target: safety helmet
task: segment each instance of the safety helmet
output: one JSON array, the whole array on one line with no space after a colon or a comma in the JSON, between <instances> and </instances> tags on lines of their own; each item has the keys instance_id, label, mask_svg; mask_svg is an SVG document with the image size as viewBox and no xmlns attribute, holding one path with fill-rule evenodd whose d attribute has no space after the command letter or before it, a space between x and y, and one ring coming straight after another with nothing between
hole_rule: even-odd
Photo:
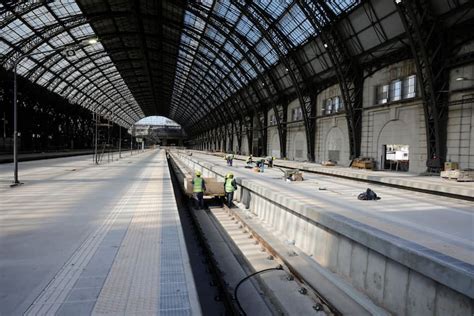
<instances>
[{"instance_id":1,"label":"safety helmet","mask_svg":"<svg viewBox=\"0 0 474 316\"><path fill-rule=\"evenodd\" d=\"M233 173L229 172L228 174L227 172L226 178L233 178Z\"/></svg>"},{"instance_id":2,"label":"safety helmet","mask_svg":"<svg viewBox=\"0 0 474 316\"><path fill-rule=\"evenodd\" d=\"M195 172L196 177L197 176L201 176L201 171L197 170Z\"/></svg>"}]
</instances>

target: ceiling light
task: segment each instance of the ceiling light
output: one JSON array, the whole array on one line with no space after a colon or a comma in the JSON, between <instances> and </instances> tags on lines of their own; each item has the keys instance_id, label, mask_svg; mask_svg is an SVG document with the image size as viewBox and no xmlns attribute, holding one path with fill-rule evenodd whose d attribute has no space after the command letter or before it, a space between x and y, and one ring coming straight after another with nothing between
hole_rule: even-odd
<instances>
[{"instance_id":1,"label":"ceiling light","mask_svg":"<svg viewBox=\"0 0 474 316\"><path fill-rule=\"evenodd\" d=\"M468 80L464 77L458 77L454 80L459 81L463 81Z\"/></svg>"},{"instance_id":2,"label":"ceiling light","mask_svg":"<svg viewBox=\"0 0 474 316\"><path fill-rule=\"evenodd\" d=\"M327 43L324 43L323 45L326 49L328 47Z\"/></svg>"},{"instance_id":3,"label":"ceiling light","mask_svg":"<svg viewBox=\"0 0 474 316\"><path fill-rule=\"evenodd\" d=\"M94 37L92 38L86 39L82 41L81 42L80 44L85 46L92 45L93 45L99 42L98 38Z\"/></svg>"}]
</instances>

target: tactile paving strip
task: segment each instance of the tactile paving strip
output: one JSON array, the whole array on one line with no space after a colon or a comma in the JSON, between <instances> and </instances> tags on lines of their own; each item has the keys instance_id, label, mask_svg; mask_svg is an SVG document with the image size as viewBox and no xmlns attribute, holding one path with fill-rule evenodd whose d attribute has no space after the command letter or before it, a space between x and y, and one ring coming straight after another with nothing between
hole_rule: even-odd
<instances>
[{"instance_id":1,"label":"tactile paving strip","mask_svg":"<svg viewBox=\"0 0 474 316\"><path fill-rule=\"evenodd\" d=\"M25 315L51 315L55 314L68 295L84 269L87 265L114 223L117 218L123 210L127 208L131 198L136 195L137 190L140 186L141 180L133 185L112 211L101 226L92 234L87 238L71 257L25 313Z\"/></svg>"},{"instance_id":2,"label":"tactile paving strip","mask_svg":"<svg viewBox=\"0 0 474 316\"><path fill-rule=\"evenodd\" d=\"M200 315L200 308L198 302L182 232L171 180L164 153L160 154L153 164L153 169L145 181L146 185L143 189L142 199L136 205L137 209L109 274L95 306L93 315Z\"/></svg>"}]
</instances>

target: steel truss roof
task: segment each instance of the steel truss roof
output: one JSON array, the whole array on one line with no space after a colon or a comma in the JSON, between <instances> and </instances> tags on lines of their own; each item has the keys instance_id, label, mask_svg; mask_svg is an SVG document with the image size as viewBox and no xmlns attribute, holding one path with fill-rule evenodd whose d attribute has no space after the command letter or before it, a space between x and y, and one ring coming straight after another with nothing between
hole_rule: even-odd
<instances>
[{"instance_id":1,"label":"steel truss roof","mask_svg":"<svg viewBox=\"0 0 474 316\"><path fill-rule=\"evenodd\" d=\"M334 57L330 55L321 33L330 28L337 28L350 54L365 71L372 71L394 61L409 57L409 44L394 1L376 0L315 0L299 1L279 0L257 1L229 0L56 0L8 1L0 3L0 52L4 55L0 62L10 70L14 60L23 54L44 51L79 43L92 36L98 36L101 43L79 49L74 57L68 58L59 52L25 59L19 68L19 74L89 109L116 114L116 120L126 126L145 116L162 115L171 118L187 129L197 133L233 120L244 120L245 115L284 102L298 93L336 82ZM458 24L461 29L464 21L472 18L467 0L435 1L437 13L448 25ZM468 32L460 32L466 41L472 40Z\"/></svg>"},{"instance_id":2,"label":"steel truss roof","mask_svg":"<svg viewBox=\"0 0 474 316\"><path fill-rule=\"evenodd\" d=\"M86 19L75 1L71 0L59 1L5 1L0 3L0 51L2 55L0 62L6 69L11 69L18 57L31 53L33 56L24 58L18 65L18 74L61 95L73 103L78 103L86 108L107 116L122 125L127 126L134 123L145 115L125 83L120 73L100 43L94 45L77 47L84 41L96 36L90 25L90 20ZM64 51L53 51L60 48L75 46L75 56L67 57Z\"/></svg>"}]
</instances>

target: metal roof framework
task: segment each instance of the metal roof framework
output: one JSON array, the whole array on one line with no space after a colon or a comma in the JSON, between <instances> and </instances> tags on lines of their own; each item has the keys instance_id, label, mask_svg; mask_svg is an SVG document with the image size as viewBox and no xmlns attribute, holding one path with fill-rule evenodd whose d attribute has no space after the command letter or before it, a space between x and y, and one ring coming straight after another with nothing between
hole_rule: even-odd
<instances>
[{"instance_id":1,"label":"metal roof framework","mask_svg":"<svg viewBox=\"0 0 474 316\"><path fill-rule=\"evenodd\" d=\"M18 66L18 74L27 78L31 81L45 87L69 100L97 113L107 116L123 126L129 126L144 116L143 112L130 91L116 67L111 61L101 42L87 47L82 45L84 41L96 36L90 25L89 20L85 18L74 0L70 0L55 1L5 1L0 3L0 49L1 55L0 64L7 69L12 69L15 61L23 55L33 55L25 58ZM75 56L68 57L60 48L74 48Z\"/></svg>"},{"instance_id":2,"label":"metal roof framework","mask_svg":"<svg viewBox=\"0 0 474 316\"><path fill-rule=\"evenodd\" d=\"M283 124L282 104L299 95L300 102L306 102L305 96L340 81L341 73L354 70L354 64L368 73L395 61L410 57L410 45L394 1L363 0L253 1L231 0L222 1L148 0L59 0L7 1L0 3L1 21L0 51L4 55L0 62L5 68L10 69L14 60L23 54L48 50L79 43L92 36L99 36L99 44L78 49L75 57L67 58L60 52L25 59L19 70L20 74L58 94L89 109L116 114L115 120L124 125L132 124L144 116L161 115L169 117L194 134L232 122L244 122L252 129L248 116L259 116L258 124L262 125L261 112L271 108L276 112L278 125ZM461 29L464 22L472 18L472 7L467 0L451 1L436 1L435 10L438 16ZM346 89L351 89L351 82L346 82ZM312 118L309 111L305 117Z\"/></svg>"}]
</instances>

